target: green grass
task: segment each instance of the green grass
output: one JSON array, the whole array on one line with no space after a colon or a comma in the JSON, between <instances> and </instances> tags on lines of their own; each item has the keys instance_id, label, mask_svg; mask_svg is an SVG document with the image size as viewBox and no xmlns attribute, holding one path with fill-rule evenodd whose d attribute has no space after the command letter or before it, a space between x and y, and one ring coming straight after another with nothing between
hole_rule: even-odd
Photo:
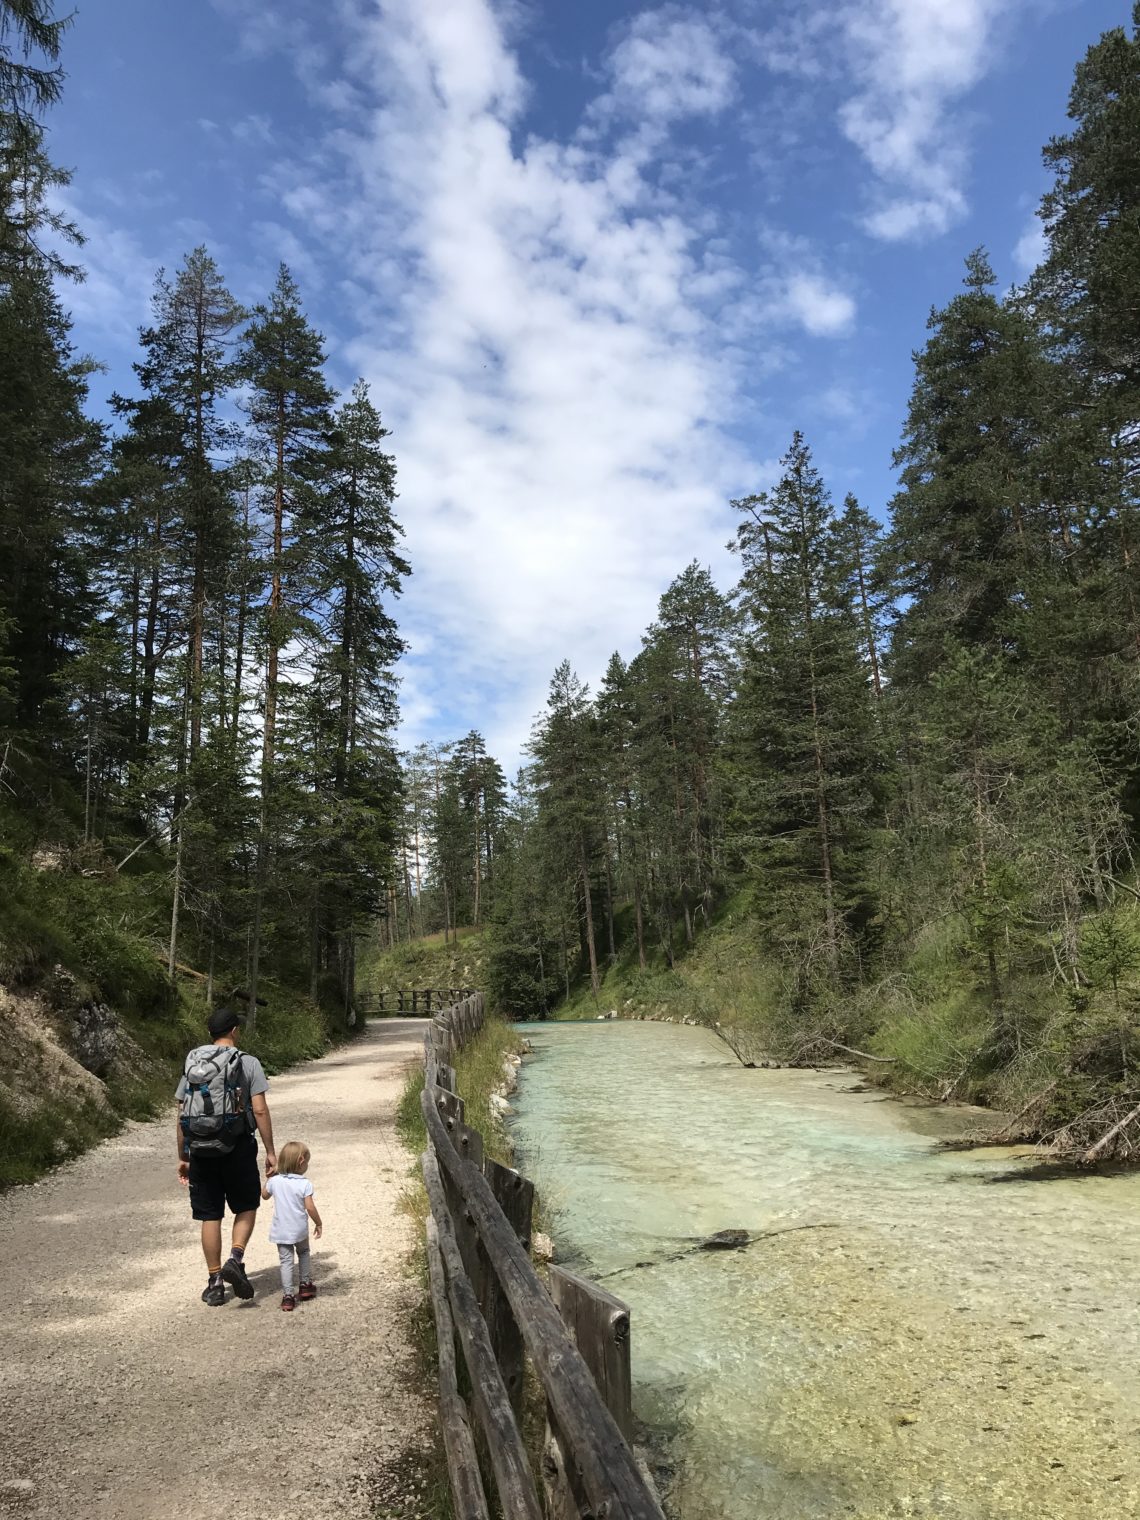
<instances>
[{"instance_id":1,"label":"green grass","mask_svg":"<svg viewBox=\"0 0 1140 1520\"><path fill-rule=\"evenodd\" d=\"M17 1113L0 1095L0 1189L33 1182L51 1168L79 1154L113 1134L120 1128L122 1120L112 1107L104 1107L89 1099L76 1103L44 1102L29 1113Z\"/></svg>"}]
</instances>

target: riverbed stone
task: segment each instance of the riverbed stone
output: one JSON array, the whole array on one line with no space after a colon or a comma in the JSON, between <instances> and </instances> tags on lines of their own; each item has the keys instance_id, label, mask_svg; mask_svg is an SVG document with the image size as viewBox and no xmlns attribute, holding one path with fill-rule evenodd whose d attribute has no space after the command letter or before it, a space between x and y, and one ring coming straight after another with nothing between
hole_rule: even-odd
<instances>
[{"instance_id":1,"label":"riverbed stone","mask_svg":"<svg viewBox=\"0 0 1140 1520\"><path fill-rule=\"evenodd\" d=\"M751 1235L747 1230L730 1228L716 1232L702 1240L699 1249L708 1251L741 1249L751 1243Z\"/></svg>"}]
</instances>

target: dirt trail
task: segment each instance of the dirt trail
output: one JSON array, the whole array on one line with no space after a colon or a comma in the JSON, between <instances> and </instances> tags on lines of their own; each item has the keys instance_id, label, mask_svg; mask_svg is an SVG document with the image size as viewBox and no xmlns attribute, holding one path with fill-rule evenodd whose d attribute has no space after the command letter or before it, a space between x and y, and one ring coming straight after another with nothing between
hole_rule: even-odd
<instances>
[{"instance_id":1,"label":"dirt trail","mask_svg":"<svg viewBox=\"0 0 1140 1520\"><path fill-rule=\"evenodd\" d=\"M264 1520L354 1520L371 1515L394 1468L412 1466L430 1438L431 1411L418 1396L406 1321L418 1291L404 1269L412 1227L397 1205L410 1165L392 1124L404 1069L420 1048L423 1021L389 1020L371 1024L358 1041L271 1082L269 1096L277 1144L302 1138L314 1152L310 1172L326 1229L313 1254L319 1297L290 1315L281 1312L275 1248L268 1241L269 1207L264 1208L246 1257L257 1298L209 1310L198 1299L206 1277L188 1200L174 1173L173 1116L137 1125L36 1185L0 1196L0 1513L64 1520L161 1520L231 1512Z\"/></svg>"}]
</instances>

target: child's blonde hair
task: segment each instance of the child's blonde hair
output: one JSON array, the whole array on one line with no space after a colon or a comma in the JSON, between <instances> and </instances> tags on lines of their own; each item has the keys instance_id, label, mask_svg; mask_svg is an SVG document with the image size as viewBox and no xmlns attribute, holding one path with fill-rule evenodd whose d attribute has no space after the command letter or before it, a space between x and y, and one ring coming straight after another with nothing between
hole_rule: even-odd
<instances>
[{"instance_id":1,"label":"child's blonde hair","mask_svg":"<svg viewBox=\"0 0 1140 1520\"><path fill-rule=\"evenodd\" d=\"M308 1147L299 1141L289 1141L283 1146L278 1154L277 1163L277 1170L284 1174L294 1174L302 1172L309 1162L311 1153Z\"/></svg>"}]
</instances>

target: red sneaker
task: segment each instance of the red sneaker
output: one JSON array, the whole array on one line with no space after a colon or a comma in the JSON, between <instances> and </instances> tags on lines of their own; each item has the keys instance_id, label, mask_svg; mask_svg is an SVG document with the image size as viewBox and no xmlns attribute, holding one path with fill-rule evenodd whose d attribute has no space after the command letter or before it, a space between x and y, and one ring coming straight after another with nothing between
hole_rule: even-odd
<instances>
[{"instance_id":1,"label":"red sneaker","mask_svg":"<svg viewBox=\"0 0 1140 1520\"><path fill-rule=\"evenodd\" d=\"M313 1299L317 1296L317 1289L314 1282L308 1281L300 1284L299 1295L301 1302L307 1302Z\"/></svg>"},{"instance_id":2,"label":"red sneaker","mask_svg":"<svg viewBox=\"0 0 1140 1520\"><path fill-rule=\"evenodd\" d=\"M281 1301L281 1309L287 1312L291 1312L295 1309L296 1303L296 1299L294 1295L290 1294L284 1294Z\"/></svg>"}]
</instances>

